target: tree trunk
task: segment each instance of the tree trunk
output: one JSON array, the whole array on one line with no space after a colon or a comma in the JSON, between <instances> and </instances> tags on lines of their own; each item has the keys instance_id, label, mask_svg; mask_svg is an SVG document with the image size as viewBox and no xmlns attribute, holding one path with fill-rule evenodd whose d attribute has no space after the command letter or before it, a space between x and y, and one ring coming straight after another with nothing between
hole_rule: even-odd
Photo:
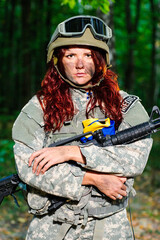
<instances>
[{"instance_id":1,"label":"tree trunk","mask_svg":"<svg viewBox=\"0 0 160 240\"><path fill-rule=\"evenodd\" d=\"M10 62L10 71L8 79L8 85L7 83L8 89L8 96L10 96L6 99L7 101L7 107L9 111L13 111L16 103L16 98L14 98L10 97L15 95L15 90L16 68L16 63L17 61L16 56L16 52L15 45L17 44L15 39L14 38L15 24L15 13L16 1L11 1L11 6L10 23L9 34L9 38L10 44L9 42L10 50L10 58L9 56Z\"/></svg>"},{"instance_id":2,"label":"tree trunk","mask_svg":"<svg viewBox=\"0 0 160 240\"><path fill-rule=\"evenodd\" d=\"M157 99L159 91L157 78L156 74L156 44L157 26L158 24L156 14L155 8L156 8L155 4L153 0L150 0L151 18L151 26L152 30L151 41L152 45L151 56L151 72L149 88L151 95L150 93L150 98L148 102L148 105L151 107L156 103L158 99Z\"/></svg>"},{"instance_id":3,"label":"tree trunk","mask_svg":"<svg viewBox=\"0 0 160 240\"><path fill-rule=\"evenodd\" d=\"M32 0L21 0L22 16L22 31L21 29L22 36L21 40L22 42L21 44L22 48L21 53L22 65L22 72L20 81L21 87L19 94L20 100L19 102L23 104L22 105L27 102L30 97L32 93L31 88L31 54L29 45L30 45L32 40L30 32L30 25L31 27L30 19L31 1Z\"/></svg>"},{"instance_id":4,"label":"tree trunk","mask_svg":"<svg viewBox=\"0 0 160 240\"><path fill-rule=\"evenodd\" d=\"M126 66L125 73L124 86L127 91L132 91L134 87L135 77L135 68L134 57L134 53L137 36L138 27L140 12L140 6L141 0L137 0L136 5L136 15L134 21L132 21L131 5L131 1L129 0L125 0L126 18L126 26L128 37L128 55L127 60L125 64Z\"/></svg>"},{"instance_id":5,"label":"tree trunk","mask_svg":"<svg viewBox=\"0 0 160 240\"><path fill-rule=\"evenodd\" d=\"M113 33L114 31L113 14L114 16L113 7L113 2L110 2L110 12L108 14L104 14L104 13L100 11L100 9L97 10L97 16L103 20L112 30L112 37L109 41L108 43L109 49L110 63L112 66L112 70L115 71L116 71L116 66L115 61L116 63L115 58L116 58L115 43L115 37Z\"/></svg>"},{"instance_id":6,"label":"tree trunk","mask_svg":"<svg viewBox=\"0 0 160 240\"><path fill-rule=\"evenodd\" d=\"M15 60L14 55L14 50L13 45L14 47L14 21L15 7L16 1L11 1L7 2L6 0L4 7L4 13L1 29L1 33L3 33L3 41L1 38L1 52L2 50L1 58L1 64L2 68L0 72L1 72L1 76L3 84L1 85L1 89L0 94L2 102L2 108L0 109L4 109L4 104L5 106L5 110L6 112L12 110L14 104L12 100L12 96L14 95L14 64ZM4 83L8 82L7 83L7 84Z\"/></svg>"}]
</instances>

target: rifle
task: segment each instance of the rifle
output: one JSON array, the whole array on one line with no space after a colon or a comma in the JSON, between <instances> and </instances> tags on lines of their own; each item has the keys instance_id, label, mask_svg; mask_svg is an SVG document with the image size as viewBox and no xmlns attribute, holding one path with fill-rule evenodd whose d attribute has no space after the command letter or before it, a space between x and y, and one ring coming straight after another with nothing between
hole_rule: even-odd
<instances>
[{"instance_id":1,"label":"rifle","mask_svg":"<svg viewBox=\"0 0 160 240\"><path fill-rule=\"evenodd\" d=\"M17 190L18 185L22 182L21 181L18 175L19 174L15 174L11 175L0 180L0 204L1 204L4 198L5 197L9 195L11 195L14 199L16 204L19 206L19 205L14 194L15 193L21 190L22 189L19 189Z\"/></svg>"},{"instance_id":2,"label":"rifle","mask_svg":"<svg viewBox=\"0 0 160 240\"><path fill-rule=\"evenodd\" d=\"M105 147L106 146L110 146L123 144L127 144L141 139L159 131L160 129L160 111L158 107L154 106L151 113L149 121L124 130L118 132L114 135L104 137L104 136L101 130L98 130L94 132L87 132L83 134L77 135L73 137L51 144L49 147L53 147L60 146L67 144L74 141L80 141L81 138L88 135L92 135L93 136L93 140L89 141L90 144L92 142L97 145ZM18 204L14 194L15 193L22 189L17 189L20 183L23 183L18 176L18 174L14 174L12 175L7 177L0 180L0 205L5 197L9 195L13 196L17 204ZM51 194L51 204L48 209L48 211L54 211L58 208L65 203L66 199L59 197L53 197ZM155 118L154 118L155 113L159 117ZM84 143L87 144L89 143Z\"/></svg>"}]
</instances>

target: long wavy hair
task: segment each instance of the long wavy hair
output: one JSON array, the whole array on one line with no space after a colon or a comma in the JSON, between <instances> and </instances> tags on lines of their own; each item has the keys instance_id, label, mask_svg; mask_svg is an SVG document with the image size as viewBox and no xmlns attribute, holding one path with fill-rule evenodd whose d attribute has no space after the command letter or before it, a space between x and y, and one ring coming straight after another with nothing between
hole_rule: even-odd
<instances>
[{"instance_id":1,"label":"long wavy hair","mask_svg":"<svg viewBox=\"0 0 160 240\"><path fill-rule=\"evenodd\" d=\"M39 100L42 107L44 113L45 131L53 131L60 130L66 120L67 121L72 120L75 114L75 110L70 90L72 87L66 82L61 77L58 73L54 65L53 60L51 60L49 64L48 69L44 78L41 85L41 90L37 92L37 96ZM97 104L104 115L115 121L116 130L117 129L122 120L121 105L122 100L121 96L119 92L119 88L117 80L117 75L106 67L105 54L101 49L90 48L93 59L95 66L96 71L90 83L95 86L89 89L90 97L86 109L86 118L93 115L94 117L94 110ZM67 48L56 49L54 53L58 60L58 68L64 77L66 78L64 68L62 62L63 57ZM96 84L102 79L98 87Z\"/></svg>"}]
</instances>

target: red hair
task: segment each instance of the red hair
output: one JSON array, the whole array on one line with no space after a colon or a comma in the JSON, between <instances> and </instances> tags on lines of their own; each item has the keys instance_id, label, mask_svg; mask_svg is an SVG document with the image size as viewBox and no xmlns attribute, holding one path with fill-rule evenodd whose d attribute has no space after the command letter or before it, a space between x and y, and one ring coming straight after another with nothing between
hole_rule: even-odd
<instances>
[{"instance_id":1,"label":"red hair","mask_svg":"<svg viewBox=\"0 0 160 240\"><path fill-rule=\"evenodd\" d=\"M71 86L62 79L58 73L53 63L53 60L50 61L48 70L42 82L40 91L38 91L37 96L41 104L42 108L44 112L45 130L55 132L56 130L60 130L64 122L70 120L74 117L75 113L71 95L70 90ZM119 93L119 89L117 79L117 75L110 70L106 68L105 53L99 49L95 49L91 48L91 51L96 71L91 81L92 85L96 85L88 91L93 93L90 95L90 99L87 105L86 112L86 117L88 118L90 113L94 113L94 108L98 105L101 110L105 115L105 117L109 117L116 122L114 123L117 129L122 120L121 105L122 98ZM58 59L58 67L61 73L65 76L65 74L62 62L62 58L64 55L66 48L65 48L55 50L55 55ZM98 87L96 84L103 78Z\"/></svg>"}]
</instances>

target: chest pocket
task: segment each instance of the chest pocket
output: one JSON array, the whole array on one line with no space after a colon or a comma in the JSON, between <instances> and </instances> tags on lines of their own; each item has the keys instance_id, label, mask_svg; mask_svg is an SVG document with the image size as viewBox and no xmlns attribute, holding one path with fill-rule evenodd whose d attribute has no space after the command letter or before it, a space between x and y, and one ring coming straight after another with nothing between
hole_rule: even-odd
<instances>
[{"instance_id":1,"label":"chest pocket","mask_svg":"<svg viewBox=\"0 0 160 240\"><path fill-rule=\"evenodd\" d=\"M78 128L77 130L76 126L72 120L71 122L65 123L61 129L59 130L61 131L57 131L54 133L51 132L46 134L46 137L44 143L44 147L48 146L53 143L55 143L68 138L76 136L78 133L79 135ZM76 145L79 143L75 142L72 142L70 145L72 144Z\"/></svg>"}]
</instances>

